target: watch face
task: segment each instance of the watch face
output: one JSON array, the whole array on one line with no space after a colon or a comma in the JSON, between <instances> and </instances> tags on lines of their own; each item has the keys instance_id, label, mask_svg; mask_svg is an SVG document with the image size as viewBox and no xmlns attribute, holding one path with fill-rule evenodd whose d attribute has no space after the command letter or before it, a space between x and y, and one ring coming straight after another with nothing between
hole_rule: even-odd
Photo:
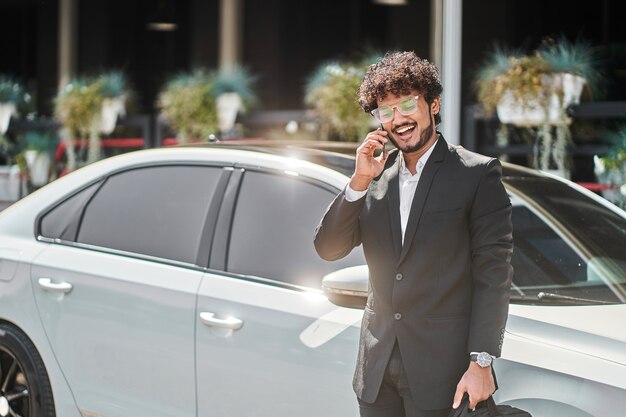
<instances>
[{"instance_id":1,"label":"watch face","mask_svg":"<svg viewBox=\"0 0 626 417\"><path fill-rule=\"evenodd\" d=\"M477 355L476 361L479 366L484 367L490 366L492 362L492 358L489 354L485 352L482 352Z\"/></svg>"}]
</instances>

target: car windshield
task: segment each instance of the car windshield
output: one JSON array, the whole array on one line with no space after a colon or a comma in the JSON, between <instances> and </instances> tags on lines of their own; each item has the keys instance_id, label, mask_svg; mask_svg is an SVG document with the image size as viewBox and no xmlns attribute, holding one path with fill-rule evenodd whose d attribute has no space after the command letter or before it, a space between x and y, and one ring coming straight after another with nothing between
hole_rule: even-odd
<instances>
[{"instance_id":1,"label":"car windshield","mask_svg":"<svg viewBox=\"0 0 626 417\"><path fill-rule=\"evenodd\" d=\"M503 178L513 201L514 246L513 266L515 270L512 301L541 304L591 304L622 303L626 302L626 219L624 213L617 209L613 209L591 197L555 179L535 176Z\"/></svg>"}]
</instances>

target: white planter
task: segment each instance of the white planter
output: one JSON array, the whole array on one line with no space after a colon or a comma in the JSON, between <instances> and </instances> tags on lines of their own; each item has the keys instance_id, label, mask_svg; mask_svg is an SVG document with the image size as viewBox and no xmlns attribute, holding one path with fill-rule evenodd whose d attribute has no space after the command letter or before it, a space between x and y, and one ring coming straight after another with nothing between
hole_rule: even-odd
<instances>
[{"instance_id":1,"label":"white planter","mask_svg":"<svg viewBox=\"0 0 626 417\"><path fill-rule=\"evenodd\" d=\"M25 153L25 158L28 168L32 185L38 187L45 185L49 179L49 172L51 161L50 155L47 153L34 150L27 150Z\"/></svg>"},{"instance_id":2,"label":"white planter","mask_svg":"<svg viewBox=\"0 0 626 417\"><path fill-rule=\"evenodd\" d=\"M219 126L220 132L226 132L232 129L234 126L237 114L242 107L242 101L240 97L237 93L232 92L230 93L224 93L217 97L217 109Z\"/></svg>"},{"instance_id":3,"label":"white planter","mask_svg":"<svg viewBox=\"0 0 626 417\"><path fill-rule=\"evenodd\" d=\"M114 129L117 123L117 120L120 115L125 115L125 95L112 98L104 98L102 106L101 117L100 132L106 134L110 134Z\"/></svg>"},{"instance_id":4,"label":"white planter","mask_svg":"<svg viewBox=\"0 0 626 417\"><path fill-rule=\"evenodd\" d=\"M5 134L8 129L9 124L11 116L17 114L16 107L14 103L0 103L0 134Z\"/></svg>"},{"instance_id":5,"label":"white planter","mask_svg":"<svg viewBox=\"0 0 626 417\"><path fill-rule=\"evenodd\" d=\"M24 186L24 182L20 174L20 169L18 165L4 165L0 167L0 201L5 202L13 202L19 200L23 194Z\"/></svg>"},{"instance_id":6,"label":"white planter","mask_svg":"<svg viewBox=\"0 0 626 417\"><path fill-rule=\"evenodd\" d=\"M497 113L499 120L503 123L508 123L522 127L537 126L547 122L552 125L562 123L562 113L568 106L579 103L581 94L586 81L583 77L566 73L561 73L552 77L551 83L554 92L551 94L547 111L537 99L525 101L515 97L512 91L506 90L497 107ZM563 101L562 104L559 95L556 91L563 91Z\"/></svg>"}]
</instances>

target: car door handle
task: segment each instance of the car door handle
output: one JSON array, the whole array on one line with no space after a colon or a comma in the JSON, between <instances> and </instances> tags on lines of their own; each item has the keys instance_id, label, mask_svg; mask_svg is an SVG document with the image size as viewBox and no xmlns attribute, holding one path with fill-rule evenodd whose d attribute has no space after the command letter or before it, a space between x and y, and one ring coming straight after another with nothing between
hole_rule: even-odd
<instances>
[{"instance_id":1,"label":"car door handle","mask_svg":"<svg viewBox=\"0 0 626 417\"><path fill-rule=\"evenodd\" d=\"M39 278L38 283L44 290L54 292L61 292L66 294L70 292L73 288L71 284L66 282L53 282L53 280L49 278Z\"/></svg>"},{"instance_id":2,"label":"car door handle","mask_svg":"<svg viewBox=\"0 0 626 417\"><path fill-rule=\"evenodd\" d=\"M242 320L233 317L224 319L216 318L214 313L208 312L200 312L200 318L204 324L208 325L208 326L224 328L228 329L237 330L241 328L243 324Z\"/></svg>"}]
</instances>

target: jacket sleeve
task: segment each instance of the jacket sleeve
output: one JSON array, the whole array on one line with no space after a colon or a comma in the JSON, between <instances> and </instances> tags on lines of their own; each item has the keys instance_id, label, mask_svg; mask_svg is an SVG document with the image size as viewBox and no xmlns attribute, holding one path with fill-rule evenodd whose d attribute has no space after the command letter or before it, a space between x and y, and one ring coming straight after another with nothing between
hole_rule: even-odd
<instances>
[{"instance_id":1,"label":"jacket sleeve","mask_svg":"<svg viewBox=\"0 0 626 417\"><path fill-rule=\"evenodd\" d=\"M484 351L496 356L500 356L509 306L510 290L513 272L511 261L513 246L513 233L511 219L512 208L510 200L501 180L501 163L493 158L487 165L476 191L470 214L471 264L474 288L468 345L468 352L479 352Z\"/></svg>"},{"instance_id":2,"label":"jacket sleeve","mask_svg":"<svg viewBox=\"0 0 626 417\"><path fill-rule=\"evenodd\" d=\"M359 216L364 205L366 197L363 197L355 201L348 201L345 197L345 192L341 191L331 203L315 231L314 245L319 256L324 259L330 261L340 259L348 255L354 247L358 246L361 242Z\"/></svg>"}]
</instances>

